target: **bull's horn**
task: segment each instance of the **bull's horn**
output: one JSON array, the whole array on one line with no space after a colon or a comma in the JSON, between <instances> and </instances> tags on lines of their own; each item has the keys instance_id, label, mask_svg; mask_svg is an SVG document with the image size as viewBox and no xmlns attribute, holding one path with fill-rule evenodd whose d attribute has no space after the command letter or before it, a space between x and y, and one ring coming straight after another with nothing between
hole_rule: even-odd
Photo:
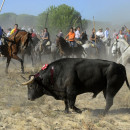
<instances>
[{"instance_id":1,"label":"bull's horn","mask_svg":"<svg viewBox=\"0 0 130 130\"><path fill-rule=\"evenodd\" d=\"M26 82L22 83L22 85L27 85L33 82L34 80L34 76L31 76L30 80Z\"/></svg>"}]
</instances>

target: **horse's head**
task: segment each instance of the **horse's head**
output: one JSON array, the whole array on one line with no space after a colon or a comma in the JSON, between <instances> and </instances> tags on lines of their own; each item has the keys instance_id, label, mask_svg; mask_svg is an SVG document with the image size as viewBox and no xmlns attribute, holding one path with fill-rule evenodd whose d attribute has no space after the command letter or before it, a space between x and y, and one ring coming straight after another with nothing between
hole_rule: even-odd
<instances>
[{"instance_id":1,"label":"horse's head","mask_svg":"<svg viewBox=\"0 0 130 130\"><path fill-rule=\"evenodd\" d=\"M118 53L120 53L119 50L120 50L119 46L119 42L116 38L116 40L112 45L112 54L115 55Z\"/></svg>"},{"instance_id":2,"label":"horse's head","mask_svg":"<svg viewBox=\"0 0 130 130\"><path fill-rule=\"evenodd\" d=\"M56 35L57 36L56 41L57 47L58 45L64 43L62 44L66 43L65 39L62 37L60 37Z\"/></svg>"},{"instance_id":3,"label":"horse's head","mask_svg":"<svg viewBox=\"0 0 130 130\"><path fill-rule=\"evenodd\" d=\"M87 41L88 40L88 36L87 36L86 32L82 32L82 40Z\"/></svg>"}]
</instances>

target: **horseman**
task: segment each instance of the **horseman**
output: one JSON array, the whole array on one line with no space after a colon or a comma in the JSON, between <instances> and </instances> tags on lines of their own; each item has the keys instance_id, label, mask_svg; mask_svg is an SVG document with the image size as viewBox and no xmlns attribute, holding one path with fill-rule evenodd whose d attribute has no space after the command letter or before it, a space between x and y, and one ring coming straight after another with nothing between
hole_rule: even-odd
<instances>
[{"instance_id":1,"label":"horseman","mask_svg":"<svg viewBox=\"0 0 130 130\"><path fill-rule=\"evenodd\" d=\"M46 27L44 30L44 32L42 32L42 38L43 42L42 45L46 52L46 45L49 40L50 42L50 36L48 31Z\"/></svg>"},{"instance_id":2,"label":"horseman","mask_svg":"<svg viewBox=\"0 0 130 130\"><path fill-rule=\"evenodd\" d=\"M2 44L1 40L3 32L3 31L0 25L0 47ZM1 46L0 48L0 56L1 54Z\"/></svg>"},{"instance_id":3,"label":"horseman","mask_svg":"<svg viewBox=\"0 0 130 130\"><path fill-rule=\"evenodd\" d=\"M81 36L80 31L80 27L77 27L77 29L75 33L75 40L77 41L81 41Z\"/></svg>"},{"instance_id":4,"label":"horseman","mask_svg":"<svg viewBox=\"0 0 130 130\"><path fill-rule=\"evenodd\" d=\"M71 47L75 47L76 45L75 38L75 34L73 30L73 26L72 28L71 26L70 31L65 37L65 39L69 41L69 43ZM68 36L68 39L67 38Z\"/></svg>"},{"instance_id":5,"label":"horseman","mask_svg":"<svg viewBox=\"0 0 130 130\"><path fill-rule=\"evenodd\" d=\"M17 32L19 29L18 28L18 24L15 24L14 27L14 29L12 29L10 35L12 35L12 34Z\"/></svg>"},{"instance_id":6,"label":"horseman","mask_svg":"<svg viewBox=\"0 0 130 130\"><path fill-rule=\"evenodd\" d=\"M127 43L129 43L130 46L130 31L129 29L127 35L126 39Z\"/></svg>"},{"instance_id":7,"label":"horseman","mask_svg":"<svg viewBox=\"0 0 130 130\"><path fill-rule=\"evenodd\" d=\"M32 39L37 37L36 32L35 34L32 28L30 31Z\"/></svg>"},{"instance_id":8,"label":"horseman","mask_svg":"<svg viewBox=\"0 0 130 130\"><path fill-rule=\"evenodd\" d=\"M63 33L62 30L59 30L58 37L63 37Z\"/></svg>"},{"instance_id":9,"label":"horseman","mask_svg":"<svg viewBox=\"0 0 130 130\"><path fill-rule=\"evenodd\" d=\"M7 37L9 37L11 32L11 28L7 29Z\"/></svg>"},{"instance_id":10,"label":"horseman","mask_svg":"<svg viewBox=\"0 0 130 130\"><path fill-rule=\"evenodd\" d=\"M120 30L119 32L119 36L118 34L119 39L125 39L124 34L122 30Z\"/></svg>"},{"instance_id":11,"label":"horseman","mask_svg":"<svg viewBox=\"0 0 130 130\"><path fill-rule=\"evenodd\" d=\"M105 40L106 38L107 40L110 36L109 35L109 28L107 27L104 33Z\"/></svg>"},{"instance_id":12,"label":"horseman","mask_svg":"<svg viewBox=\"0 0 130 130\"><path fill-rule=\"evenodd\" d=\"M100 39L104 38L104 35L102 27L101 30L100 28L98 32L96 32L96 34Z\"/></svg>"},{"instance_id":13,"label":"horseman","mask_svg":"<svg viewBox=\"0 0 130 130\"><path fill-rule=\"evenodd\" d=\"M90 42L91 40L93 45L94 43L95 45L96 39L95 29L93 27L91 37L90 38Z\"/></svg>"},{"instance_id":14,"label":"horseman","mask_svg":"<svg viewBox=\"0 0 130 130\"><path fill-rule=\"evenodd\" d=\"M2 44L1 41L2 36L3 32L3 30L0 25L0 46Z\"/></svg>"}]
</instances>

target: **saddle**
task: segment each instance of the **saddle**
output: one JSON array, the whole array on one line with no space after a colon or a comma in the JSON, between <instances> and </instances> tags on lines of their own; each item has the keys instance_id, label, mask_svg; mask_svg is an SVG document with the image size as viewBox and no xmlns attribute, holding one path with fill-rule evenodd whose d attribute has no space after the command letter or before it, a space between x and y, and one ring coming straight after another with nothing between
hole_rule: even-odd
<instances>
[{"instance_id":1,"label":"saddle","mask_svg":"<svg viewBox=\"0 0 130 130\"><path fill-rule=\"evenodd\" d=\"M80 45L84 44L82 42L77 40L76 43Z\"/></svg>"}]
</instances>

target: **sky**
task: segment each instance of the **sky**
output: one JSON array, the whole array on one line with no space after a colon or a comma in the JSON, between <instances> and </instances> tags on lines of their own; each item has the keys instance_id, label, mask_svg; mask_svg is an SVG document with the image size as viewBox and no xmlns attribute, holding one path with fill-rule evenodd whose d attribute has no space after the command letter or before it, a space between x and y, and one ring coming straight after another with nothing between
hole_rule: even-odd
<instances>
[{"instance_id":1,"label":"sky","mask_svg":"<svg viewBox=\"0 0 130 130\"><path fill-rule=\"evenodd\" d=\"M58 6L62 4L65 4L73 7L81 14L82 18L92 20L94 15L96 21L106 21L116 23L122 23L129 22L130 20L130 14L129 16L130 8L130 0L5 0L5 3L1 12L1 14L5 13L10 12L18 14L27 14L36 15L36 16L44 11L49 7L53 5ZM1 5L3 0L0 0L0 5Z\"/></svg>"}]
</instances>

